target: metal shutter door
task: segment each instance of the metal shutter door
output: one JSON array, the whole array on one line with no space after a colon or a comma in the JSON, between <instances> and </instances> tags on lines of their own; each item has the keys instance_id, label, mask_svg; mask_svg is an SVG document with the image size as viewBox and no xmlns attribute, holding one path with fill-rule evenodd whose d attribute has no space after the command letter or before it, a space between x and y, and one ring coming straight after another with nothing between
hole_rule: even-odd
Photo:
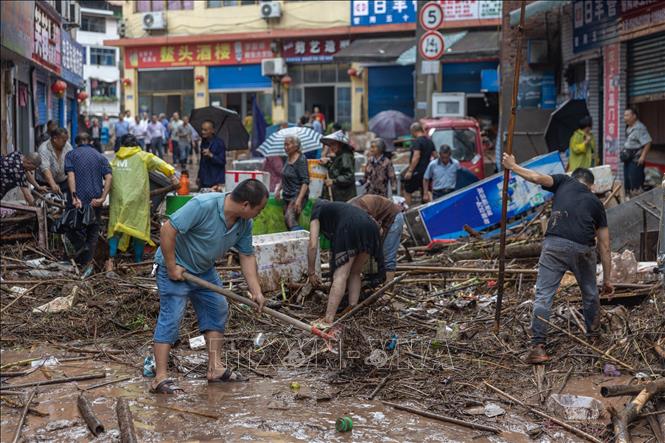
<instances>
[{"instance_id":1,"label":"metal shutter door","mask_svg":"<svg viewBox=\"0 0 665 443\"><path fill-rule=\"evenodd\" d=\"M628 42L628 93L629 97L643 96L665 93L665 50L665 32Z\"/></svg>"},{"instance_id":2,"label":"metal shutter door","mask_svg":"<svg viewBox=\"0 0 665 443\"><path fill-rule=\"evenodd\" d=\"M387 110L397 110L409 116L413 116L414 112L414 81L413 76L414 70L414 66L383 66L381 67L372 67L368 68L369 73L368 82L368 114L370 119L380 112Z\"/></svg>"},{"instance_id":3,"label":"metal shutter door","mask_svg":"<svg viewBox=\"0 0 665 443\"><path fill-rule=\"evenodd\" d=\"M38 120L38 124L41 125L46 124L48 120L47 95L46 90L46 85L41 82L37 82L37 100Z\"/></svg>"}]
</instances>

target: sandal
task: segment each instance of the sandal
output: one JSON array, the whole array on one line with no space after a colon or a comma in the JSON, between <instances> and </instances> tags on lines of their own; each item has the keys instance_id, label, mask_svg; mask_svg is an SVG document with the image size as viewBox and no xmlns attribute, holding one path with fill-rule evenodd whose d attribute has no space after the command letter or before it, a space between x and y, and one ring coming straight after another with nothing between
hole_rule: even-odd
<instances>
[{"instance_id":1,"label":"sandal","mask_svg":"<svg viewBox=\"0 0 665 443\"><path fill-rule=\"evenodd\" d=\"M172 395L179 391L184 392L182 388L178 387L172 379L165 379L156 386L150 388L149 392L153 394L167 394Z\"/></svg>"},{"instance_id":2,"label":"sandal","mask_svg":"<svg viewBox=\"0 0 665 443\"><path fill-rule=\"evenodd\" d=\"M222 383L245 382L249 381L249 379L238 372L232 370L227 367L225 371L221 376L212 379L208 379L208 384Z\"/></svg>"}]
</instances>

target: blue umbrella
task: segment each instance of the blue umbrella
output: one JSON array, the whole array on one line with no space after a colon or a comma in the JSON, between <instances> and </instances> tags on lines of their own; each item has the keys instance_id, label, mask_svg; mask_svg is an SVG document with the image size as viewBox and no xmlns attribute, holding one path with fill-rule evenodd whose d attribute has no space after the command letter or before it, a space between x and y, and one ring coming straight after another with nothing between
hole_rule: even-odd
<instances>
[{"instance_id":1,"label":"blue umbrella","mask_svg":"<svg viewBox=\"0 0 665 443\"><path fill-rule=\"evenodd\" d=\"M301 145L301 151L304 153L321 149L321 142L320 144L321 135L312 129L307 127L288 127L280 130L269 136L258 148L258 152L266 157L280 155L285 155L284 148L284 141L287 136L296 136L300 139Z\"/></svg>"}]
</instances>

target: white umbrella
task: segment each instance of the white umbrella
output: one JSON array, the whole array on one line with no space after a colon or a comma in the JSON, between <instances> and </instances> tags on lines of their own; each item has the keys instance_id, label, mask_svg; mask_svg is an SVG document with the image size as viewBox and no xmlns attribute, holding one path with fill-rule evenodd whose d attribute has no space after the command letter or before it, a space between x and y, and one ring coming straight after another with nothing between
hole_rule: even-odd
<instances>
[{"instance_id":1,"label":"white umbrella","mask_svg":"<svg viewBox=\"0 0 665 443\"><path fill-rule=\"evenodd\" d=\"M301 143L301 151L304 153L321 149L321 142L320 144L321 135L312 129L307 127L288 127L280 130L272 134L258 147L258 152L267 157L279 155L285 155L284 148L284 141L287 136L295 136L299 138Z\"/></svg>"}]
</instances>

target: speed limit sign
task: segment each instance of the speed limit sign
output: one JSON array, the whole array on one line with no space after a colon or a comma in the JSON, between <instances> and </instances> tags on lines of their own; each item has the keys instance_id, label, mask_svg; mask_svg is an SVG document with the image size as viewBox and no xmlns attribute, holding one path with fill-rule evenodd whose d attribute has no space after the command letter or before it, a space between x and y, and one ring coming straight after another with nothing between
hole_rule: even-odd
<instances>
[{"instance_id":1,"label":"speed limit sign","mask_svg":"<svg viewBox=\"0 0 665 443\"><path fill-rule=\"evenodd\" d=\"M443 37L439 32L433 31L428 31L419 38L418 49L421 57L426 60L437 60L444 54L444 41Z\"/></svg>"},{"instance_id":2,"label":"speed limit sign","mask_svg":"<svg viewBox=\"0 0 665 443\"><path fill-rule=\"evenodd\" d=\"M443 22L443 18L444 14L443 9L439 2L431 1L424 5L421 9L419 16L419 20L420 24L424 29L429 30L436 30L441 27Z\"/></svg>"}]
</instances>

